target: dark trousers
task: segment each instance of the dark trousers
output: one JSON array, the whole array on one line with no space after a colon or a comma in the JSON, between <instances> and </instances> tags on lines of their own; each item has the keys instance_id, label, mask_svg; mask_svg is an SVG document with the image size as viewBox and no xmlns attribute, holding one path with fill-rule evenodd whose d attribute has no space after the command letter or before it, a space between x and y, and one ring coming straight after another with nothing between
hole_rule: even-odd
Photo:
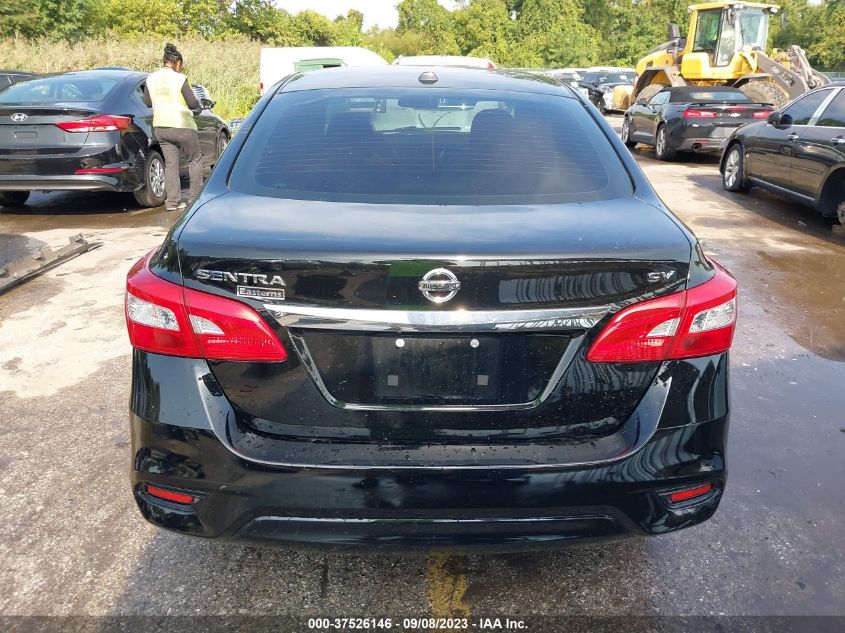
<instances>
[{"instance_id":1,"label":"dark trousers","mask_svg":"<svg viewBox=\"0 0 845 633\"><path fill-rule=\"evenodd\" d=\"M180 163L180 154L186 156L189 179L189 201L195 200L202 184L202 156L197 132L191 129L183 128L176 128L156 127L153 132L161 147L165 163L165 169L166 207L171 208L178 206L181 200Z\"/></svg>"}]
</instances>

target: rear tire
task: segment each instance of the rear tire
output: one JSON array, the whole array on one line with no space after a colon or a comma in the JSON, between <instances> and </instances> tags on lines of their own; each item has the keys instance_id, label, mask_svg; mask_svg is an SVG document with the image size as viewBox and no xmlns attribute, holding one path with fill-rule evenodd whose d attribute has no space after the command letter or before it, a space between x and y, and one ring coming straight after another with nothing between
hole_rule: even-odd
<instances>
[{"instance_id":1,"label":"rear tire","mask_svg":"<svg viewBox=\"0 0 845 633\"><path fill-rule=\"evenodd\" d=\"M165 184L165 168L164 161L161 154L155 150L151 150L148 154L144 166L144 187L133 192L135 199L140 206L151 208L163 205L166 197Z\"/></svg>"},{"instance_id":2,"label":"rear tire","mask_svg":"<svg viewBox=\"0 0 845 633\"><path fill-rule=\"evenodd\" d=\"M845 200L842 200L839 204L836 209L837 217L841 225L845 228Z\"/></svg>"},{"instance_id":3,"label":"rear tire","mask_svg":"<svg viewBox=\"0 0 845 633\"><path fill-rule=\"evenodd\" d=\"M789 100L789 96L773 83L766 81L751 81L739 87L739 90L755 101L761 103L767 103L771 104L777 109L783 107Z\"/></svg>"},{"instance_id":4,"label":"rear tire","mask_svg":"<svg viewBox=\"0 0 845 633\"><path fill-rule=\"evenodd\" d=\"M744 174L744 153L741 145L737 143L731 146L725 159L725 164L722 176L722 182L724 190L735 192L746 192L751 187Z\"/></svg>"},{"instance_id":5,"label":"rear tire","mask_svg":"<svg viewBox=\"0 0 845 633\"><path fill-rule=\"evenodd\" d=\"M657 159L663 161L672 161L676 156L676 151L670 148L669 144L670 140L666 124L661 124L658 128L655 138L655 154Z\"/></svg>"},{"instance_id":6,"label":"rear tire","mask_svg":"<svg viewBox=\"0 0 845 633\"><path fill-rule=\"evenodd\" d=\"M630 120L626 115L623 120L622 130L621 135L621 139L625 145L629 148L633 148L637 145L636 141L631 140L630 135Z\"/></svg>"},{"instance_id":7,"label":"rear tire","mask_svg":"<svg viewBox=\"0 0 845 633\"><path fill-rule=\"evenodd\" d=\"M27 191L4 191L0 193L0 207L19 207L24 205L28 199L31 192Z\"/></svg>"}]
</instances>

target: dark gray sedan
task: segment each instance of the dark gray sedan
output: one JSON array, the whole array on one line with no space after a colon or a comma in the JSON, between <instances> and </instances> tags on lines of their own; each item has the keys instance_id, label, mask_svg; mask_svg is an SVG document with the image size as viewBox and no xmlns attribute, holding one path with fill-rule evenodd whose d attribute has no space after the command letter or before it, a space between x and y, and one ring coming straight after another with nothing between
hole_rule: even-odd
<instances>
[{"instance_id":1,"label":"dark gray sedan","mask_svg":"<svg viewBox=\"0 0 845 633\"><path fill-rule=\"evenodd\" d=\"M695 152L720 151L729 135L741 125L758 120L765 120L773 110L772 106L755 102L738 89L718 86L687 86L664 88L652 96L641 97L625 112L622 130L622 140L630 149L639 143L655 146L656 157L661 160L673 160L679 152Z\"/></svg>"}]
</instances>

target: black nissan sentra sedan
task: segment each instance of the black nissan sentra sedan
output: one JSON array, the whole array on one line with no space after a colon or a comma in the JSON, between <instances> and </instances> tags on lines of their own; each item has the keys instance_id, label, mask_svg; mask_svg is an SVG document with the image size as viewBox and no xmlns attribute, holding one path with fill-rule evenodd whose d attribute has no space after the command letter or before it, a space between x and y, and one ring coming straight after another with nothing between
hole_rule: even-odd
<instances>
[{"instance_id":1,"label":"black nissan sentra sedan","mask_svg":"<svg viewBox=\"0 0 845 633\"><path fill-rule=\"evenodd\" d=\"M140 206L154 207L164 204L164 160L152 129L152 111L143 101L142 96L147 74L128 70L105 70L71 72L30 78L0 91L0 207L24 205L32 191L59 191L66 190L132 192ZM226 122L211 111L213 101L206 99L201 102L205 109L195 117L205 167L211 169L230 137Z\"/></svg>"},{"instance_id":2,"label":"black nissan sentra sedan","mask_svg":"<svg viewBox=\"0 0 845 633\"><path fill-rule=\"evenodd\" d=\"M175 224L162 246L135 264L127 276L126 317L134 352L131 402L133 494L144 517L159 526L198 536L329 546L485 546L513 549L667 532L697 524L714 514L725 488L725 449L728 424L728 357L736 316L736 283L730 274L704 255L694 235L665 208L611 128L576 90L548 79L474 69L389 67L382 69L335 69L291 76L262 98L222 158L197 201Z\"/></svg>"}]
</instances>

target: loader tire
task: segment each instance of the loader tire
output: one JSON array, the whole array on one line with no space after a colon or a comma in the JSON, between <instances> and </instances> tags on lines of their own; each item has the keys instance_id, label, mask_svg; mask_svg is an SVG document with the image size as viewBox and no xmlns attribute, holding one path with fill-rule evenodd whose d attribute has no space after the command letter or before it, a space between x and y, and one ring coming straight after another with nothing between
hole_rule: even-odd
<instances>
[{"instance_id":1,"label":"loader tire","mask_svg":"<svg viewBox=\"0 0 845 633\"><path fill-rule=\"evenodd\" d=\"M760 103L768 103L779 109L785 105L789 100L789 96L775 84L767 81L751 81L739 87L740 90L753 100Z\"/></svg>"}]
</instances>

